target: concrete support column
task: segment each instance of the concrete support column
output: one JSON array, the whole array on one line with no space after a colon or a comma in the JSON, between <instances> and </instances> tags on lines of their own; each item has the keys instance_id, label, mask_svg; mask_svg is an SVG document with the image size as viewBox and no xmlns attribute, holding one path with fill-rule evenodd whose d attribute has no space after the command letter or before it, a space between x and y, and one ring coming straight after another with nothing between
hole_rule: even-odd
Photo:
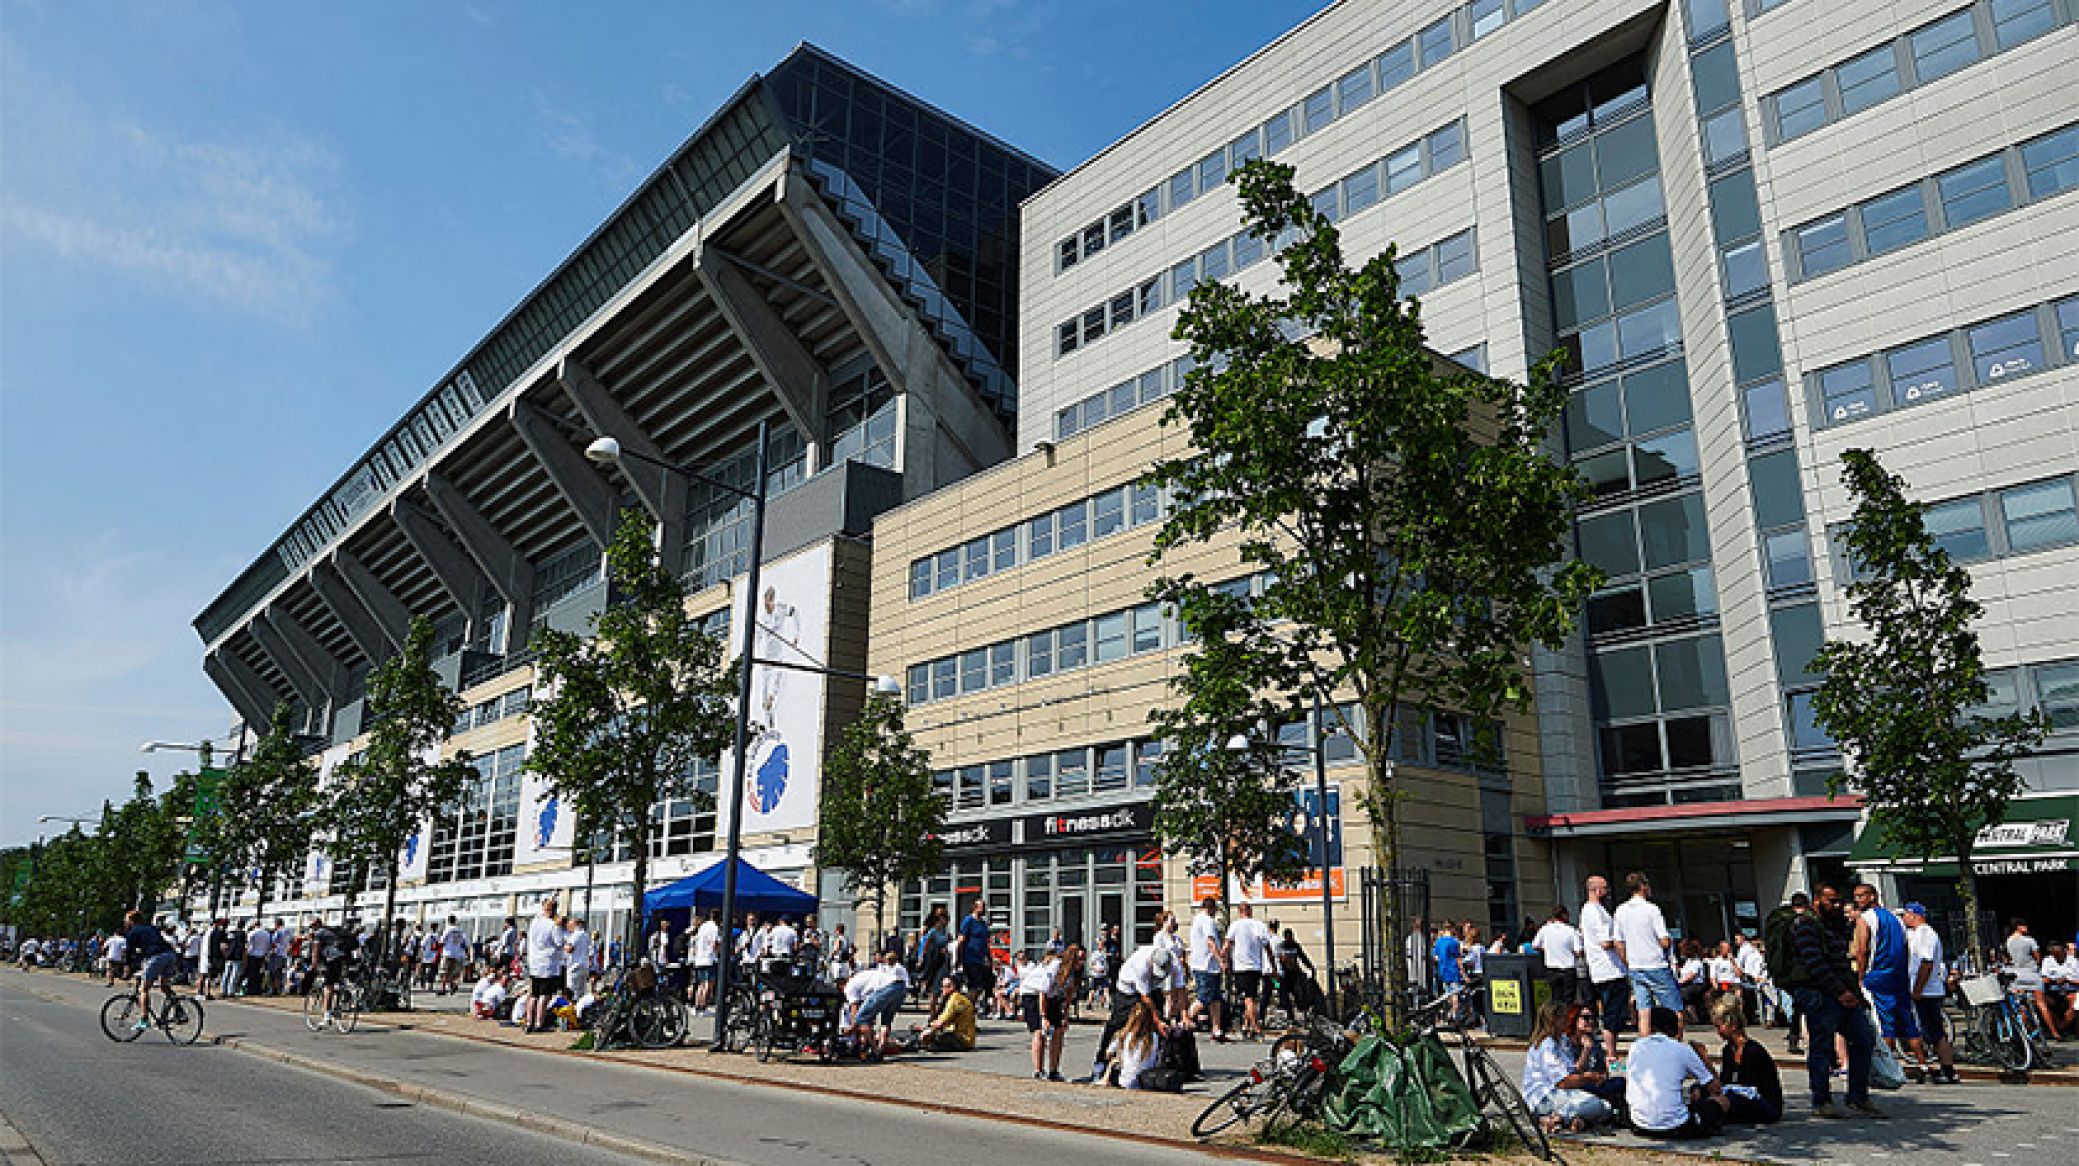
<instances>
[{"instance_id":1,"label":"concrete support column","mask_svg":"<svg viewBox=\"0 0 2079 1166\"><path fill-rule=\"evenodd\" d=\"M381 662L395 651L382 629L328 560L312 564L308 577L312 589L328 612L338 621L361 654L372 666Z\"/></svg>"},{"instance_id":2,"label":"concrete support column","mask_svg":"<svg viewBox=\"0 0 2079 1166\"><path fill-rule=\"evenodd\" d=\"M282 698L259 675L228 650L218 649L206 654L203 661L204 670L248 726L263 734L270 725L274 706Z\"/></svg>"},{"instance_id":3,"label":"concrete support column","mask_svg":"<svg viewBox=\"0 0 2079 1166\"><path fill-rule=\"evenodd\" d=\"M558 383L595 433L616 439L626 451L664 461L661 449L634 421L588 367L573 358L565 357L558 367ZM630 458L619 468L640 500L658 522L658 547L660 560L675 573L682 559L687 498L685 476Z\"/></svg>"},{"instance_id":4,"label":"concrete support column","mask_svg":"<svg viewBox=\"0 0 2079 1166\"><path fill-rule=\"evenodd\" d=\"M401 532L465 616L472 632L482 605L483 591L487 585L480 571L450 537L438 519L415 503L401 497L393 502L390 513Z\"/></svg>"},{"instance_id":5,"label":"concrete support column","mask_svg":"<svg viewBox=\"0 0 2079 1166\"><path fill-rule=\"evenodd\" d=\"M779 400L790 421L811 445L815 463L820 466L827 455L828 375L776 311L729 256L711 244L704 244L695 255L694 270L717 308L749 352L754 363Z\"/></svg>"},{"instance_id":6,"label":"concrete support column","mask_svg":"<svg viewBox=\"0 0 2079 1166\"><path fill-rule=\"evenodd\" d=\"M514 399L507 415L519 436L564 500L568 503L593 541L603 550L612 540L618 509L614 490L544 411L524 400Z\"/></svg>"},{"instance_id":7,"label":"concrete support column","mask_svg":"<svg viewBox=\"0 0 2079 1166\"><path fill-rule=\"evenodd\" d=\"M429 498L470 558L475 561L488 583L508 604L508 643L515 635L523 641L532 622L534 568L451 482L438 473L429 472L424 480Z\"/></svg>"},{"instance_id":8,"label":"concrete support column","mask_svg":"<svg viewBox=\"0 0 2079 1166\"><path fill-rule=\"evenodd\" d=\"M408 635L411 614L402 602L357 558L343 550L334 553L328 565L366 613L388 646L387 655L401 651Z\"/></svg>"}]
</instances>

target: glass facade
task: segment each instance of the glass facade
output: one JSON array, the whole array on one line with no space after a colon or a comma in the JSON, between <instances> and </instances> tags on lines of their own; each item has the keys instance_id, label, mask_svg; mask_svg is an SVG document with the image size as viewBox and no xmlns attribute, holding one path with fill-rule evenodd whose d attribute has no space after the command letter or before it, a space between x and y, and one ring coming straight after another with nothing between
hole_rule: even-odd
<instances>
[{"instance_id":1,"label":"glass facade","mask_svg":"<svg viewBox=\"0 0 2079 1166\"><path fill-rule=\"evenodd\" d=\"M943 874L904 885L898 921L905 935L914 934L931 908L944 906L955 924L968 915L977 896L985 896L997 946L1015 951L1042 951L1058 928L1065 941L1090 947L1100 928L1118 924L1126 951L1152 940L1155 922L1164 905L1162 852L1150 837L1133 837L1111 842L1054 849L1022 849L1016 853L952 858Z\"/></svg>"}]
</instances>

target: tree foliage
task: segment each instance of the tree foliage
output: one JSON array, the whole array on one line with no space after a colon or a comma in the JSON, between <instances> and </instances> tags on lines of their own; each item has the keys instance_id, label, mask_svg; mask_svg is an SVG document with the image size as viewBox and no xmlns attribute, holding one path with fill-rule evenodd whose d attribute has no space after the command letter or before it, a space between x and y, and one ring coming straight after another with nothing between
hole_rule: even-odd
<instances>
[{"instance_id":1,"label":"tree foliage","mask_svg":"<svg viewBox=\"0 0 2079 1166\"><path fill-rule=\"evenodd\" d=\"M90 834L76 825L61 836L19 852L16 861L32 864L19 902L14 901L12 877L0 890L6 908L0 917L33 935L70 935L116 929L128 909L156 910L161 894L176 885L182 873L186 819L193 802L193 775L179 775L165 793L155 795L149 774L137 772L132 797L120 805L105 801L98 826Z\"/></svg>"},{"instance_id":2,"label":"tree foliage","mask_svg":"<svg viewBox=\"0 0 2079 1166\"><path fill-rule=\"evenodd\" d=\"M875 693L826 756L823 768L819 830L812 857L819 868L844 872L857 902L874 904L876 941L883 930L887 896L906 882L937 874L941 868L947 802L932 786L929 755L918 748L904 724L900 700Z\"/></svg>"},{"instance_id":3,"label":"tree foliage","mask_svg":"<svg viewBox=\"0 0 2079 1166\"><path fill-rule=\"evenodd\" d=\"M304 867L314 837L321 803L318 765L299 748L289 705L278 704L267 733L258 740L251 754L229 770L219 793L220 810L215 819L223 826L211 834L220 847L217 858L241 877L249 871L258 877L259 899L255 914L264 913L270 886Z\"/></svg>"},{"instance_id":4,"label":"tree foliage","mask_svg":"<svg viewBox=\"0 0 2079 1166\"><path fill-rule=\"evenodd\" d=\"M714 796L695 785L694 762L717 759L733 739L735 719L734 668L726 663L725 645L689 617L679 580L658 561L647 521L630 511L605 554L615 601L594 617L590 639L545 627L531 641L542 683L532 713L536 743L526 767L544 777L546 796L557 796L579 824L626 840L634 851L633 900L639 904L646 889L654 807L664 801L685 800L712 809Z\"/></svg>"},{"instance_id":5,"label":"tree foliage","mask_svg":"<svg viewBox=\"0 0 2079 1166\"><path fill-rule=\"evenodd\" d=\"M386 872L386 897L376 950L388 950L382 934L393 920L402 853L408 841L434 818L455 811L467 786L480 777L466 752L442 761L438 753L463 706L458 696L446 688L430 664L434 630L425 616L414 617L402 651L372 670L366 684L366 711L370 727L366 751L336 769L334 785L323 794L318 821L329 836L328 849L335 863L363 864Z\"/></svg>"},{"instance_id":6,"label":"tree foliage","mask_svg":"<svg viewBox=\"0 0 2079 1166\"><path fill-rule=\"evenodd\" d=\"M1195 288L1176 328L1195 362L1163 418L1188 430L1194 454L1157 465L1149 480L1170 487L1177 502L1157 538L1155 560L1234 532L1263 582L1255 597L1216 615L1213 587L1189 574L1161 578L1152 588L1203 641L1217 632L1248 647L1216 658L1203 647L1179 684L1179 721L1209 740L1234 703L1225 687L1242 685L1287 709L1354 698L1364 723L1346 726L1366 761L1362 795L1379 861L1392 868L1402 861L1390 733L1363 729L1396 724L1403 703L1420 699L1471 714L1481 725L1529 702L1528 649L1563 643L1600 575L1566 556L1571 507L1586 495L1579 476L1544 451L1566 397L1557 353L1536 365L1522 385L1446 365L1426 350L1419 303L1401 297L1392 248L1353 269L1345 265L1336 228L1291 187L1292 167L1257 160L1237 172L1248 235L1276 251L1283 285L1261 296L1215 281ZM1398 961L1387 961L1396 999L1404 973Z\"/></svg>"},{"instance_id":7,"label":"tree foliage","mask_svg":"<svg viewBox=\"0 0 2079 1166\"><path fill-rule=\"evenodd\" d=\"M1840 746L1850 766L1833 781L1863 796L1885 847L1926 859L1955 855L1973 953L1987 946L1978 917L1973 849L1979 829L2002 818L2011 799L2025 787L2014 762L2034 749L2049 728L2041 712L1983 715L1991 694L1974 625L1984 609L1970 594L1971 575L1934 542L1924 526L1923 507L1907 497L1904 480L1884 469L1870 449L1843 452L1843 479L1856 503L1851 525L1841 538L1858 574L1847 586L1848 607L1861 627L1862 639L1829 639L1808 667L1824 679L1813 701L1817 720Z\"/></svg>"},{"instance_id":8,"label":"tree foliage","mask_svg":"<svg viewBox=\"0 0 2079 1166\"><path fill-rule=\"evenodd\" d=\"M1277 739L1266 730L1283 719L1285 711L1258 686L1255 679L1276 665L1276 648L1244 633L1251 618L1246 600L1229 592L1211 589L1191 594L1184 604L1188 628L1200 647L1185 658L1183 673L1171 681L1184 702L1150 715L1166 747L1154 775L1155 832L1167 851L1185 855L1193 873L1217 876L1221 900L1226 900L1231 877L1246 883L1259 875L1275 881L1302 873L1307 851L1292 829L1294 774Z\"/></svg>"}]
</instances>

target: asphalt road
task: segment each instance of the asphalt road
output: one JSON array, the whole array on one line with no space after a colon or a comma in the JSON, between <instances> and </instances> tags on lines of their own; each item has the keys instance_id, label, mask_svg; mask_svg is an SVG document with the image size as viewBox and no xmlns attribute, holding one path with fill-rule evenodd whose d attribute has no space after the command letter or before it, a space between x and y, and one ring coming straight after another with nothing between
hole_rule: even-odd
<instances>
[{"instance_id":1,"label":"asphalt road","mask_svg":"<svg viewBox=\"0 0 2079 1166\"><path fill-rule=\"evenodd\" d=\"M439 1161L444 1166L553 1162L560 1166L634 1161L497 1123L402 1103L393 1096L219 1046L173 1047L157 1031L121 1047L102 1036L94 1012L108 992L77 977L0 975L0 1110L51 1163L171 1166ZM294 1014L245 1007L211 1006L209 1032L596 1127L639 1141L695 1151L722 1162L772 1166L1063 1161L1082 1166L1179 1166L1217 1161L1210 1155L865 1102L596 1063L397 1030L366 1022L353 1036L309 1033Z\"/></svg>"}]
</instances>

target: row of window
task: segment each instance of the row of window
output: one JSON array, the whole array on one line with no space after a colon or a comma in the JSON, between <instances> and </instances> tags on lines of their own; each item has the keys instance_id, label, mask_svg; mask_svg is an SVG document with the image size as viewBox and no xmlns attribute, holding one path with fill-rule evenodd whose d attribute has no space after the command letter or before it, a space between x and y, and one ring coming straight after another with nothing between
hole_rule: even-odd
<instances>
[{"instance_id":1,"label":"row of window","mask_svg":"<svg viewBox=\"0 0 2079 1166\"><path fill-rule=\"evenodd\" d=\"M1473 0L1367 61L1174 174L1170 178L1057 242L1055 271L1062 272L1224 184L1228 175L1255 158L1276 156L1298 139L1315 133L1454 54L1460 48L1501 28L1507 21L1539 7L1544 0Z\"/></svg>"},{"instance_id":2,"label":"row of window","mask_svg":"<svg viewBox=\"0 0 2079 1166\"><path fill-rule=\"evenodd\" d=\"M1808 374L1807 391L1823 425L1836 425L2030 375L2049 367L2079 363L2079 295L1920 339Z\"/></svg>"},{"instance_id":3,"label":"row of window","mask_svg":"<svg viewBox=\"0 0 2079 1166\"><path fill-rule=\"evenodd\" d=\"M1786 265L1793 281L1813 278L2079 187L2079 122L2032 140L1873 197L1784 233Z\"/></svg>"},{"instance_id":4,"label":"row of window","mask_svg":"<svg viewBox=\"0 0 2079 1166\"><path fill-rule=\"evenodd\" d=\"M2054 733L2079 731L2079 660L2066 660L2019 667L1989 670L1983 676L1991 691L1989 700L1975 712L1990 718L2038 709L2048 717ZM1804 755L1831 754L1837 745L1819 724L1813 705L1814 690L1787 695L1786 702L1793 749Z\"/></svg>"},{"instance_id":5,"label":"row of window","mask_svg":"<svg viewBox=\"0 0 2079 1166\"><path fill-rule=\"evenodd\" d=\"M1057 325L1056 358L1062 357L1164 307L1183 302L1196 284L1220 280L1251 267L1287 244L1285 239L1269 244L1245 230L1228 237ZM1336 182L1313 196L1314 205L1332 222L1368 208L1466 158L1464 123L1455 121ZM1406 295L1422 294L1407 287L1414 255L1404 256L1400 265ZM1471 231L1461 233L1469 245ZM1432 286L1449 280L1436 277Z\"/></svg>"},{"instance_id":6,"label":"row of window","mask_svg":"<svg viewBox=\"0 0 2079 1166\"><path fill-rule=\"evenodd\" d=\"M1979 0L1971 6L1951 13L1765 97L1764 118L1775 142L1791 140L2046 34L2073 18L2059 13L2056 0Z\"/></svg>"},{"instance_id":7,"label":"row of window","mask_svg":"<svg viewBox=\"0 0 2079 1166\"><path fill-rule=\"evenodd\" d=\"M699 759L691 765L694 787L705 796L698 798L676 798L655 803L650 812L649 856L654 859L710 852L715 849L717 792L719 787L719 771L714 760ZM602 830L594 832L589 845L582 841L572 848L571 866L628 861L634 857L633 833Z\"/></svg>"},{"instance_id":8,"label":"row of window","mask_svg":"<svg viewBox=\"0 0 2079 1166\"><path fill-rule=\"evenodd\" d=\"M913 601L1127 530L1159 521L1165 514L1163 492L1153 485L1137 483L1116 487L938 553L911 561L909 595Z\"/></svg>"},{"instance_id":9,"label":"row of window","mask_svg":"<svg viewBox=\"0 0 2079 1166\"><path fill-rule=\"evenodd\" d=\"M908 667L906 691L908 703L913 706L937 702L1169 648L1183 641L1185 632L1172 609L1152 601L1123 611L1112 612Z\"/></svg>"},{"instance_id":10,"label":"row of window","mask_svg":"<svg viewBox=\"0 0 2079 1166\"><path fill-rule=\"evenodd\" d=\"M1057 440L1062 440L1173 393L1183 385L1185 377L1196 362L1187 354L1109 387L1057 411L1054 431Z\"/></svg>"},{"instance_id":11,"label":"row of window","mask_svg":"<svg viewBox=\"0 0 2079 1166\"><path fill-rule=\"evenodd\" d=\"M458 715L450 732L457 734L488 725L502 719L526 712L531 706L531 686L522 686L463 709Z\"/></svg>"},{"instance_id":12,"label":"row of window","mask_svg":"<svg viewBox=\"0 0 2079 1166\"><path fill-rule=\"evenodd\" d=\"M525 745L514 745L473 759L479 777L465 787L460 804L451 813L435 816L428 854L427 883L436 883L500 876L511 872L517 839L521 788L521 768L526 755Z\"/></svg>"},{"instance_id":13,"label":"row of window","mask_svg":"<svg viewBox=\"0 0 2079 1166\"><path fill-rule=\"evenodd\" d=\"M1983 492L1924 506L1922 513L1924 525L1933 541L1956 562L1969 564L2079 543L2079 504L2073 475L2065 475ZM1840 567L1854 570L1843 549L1838 560ZM1836 530L1832 537L1837 548L1841 547L1842 531Z\"/></svg>"}]
</instances>

